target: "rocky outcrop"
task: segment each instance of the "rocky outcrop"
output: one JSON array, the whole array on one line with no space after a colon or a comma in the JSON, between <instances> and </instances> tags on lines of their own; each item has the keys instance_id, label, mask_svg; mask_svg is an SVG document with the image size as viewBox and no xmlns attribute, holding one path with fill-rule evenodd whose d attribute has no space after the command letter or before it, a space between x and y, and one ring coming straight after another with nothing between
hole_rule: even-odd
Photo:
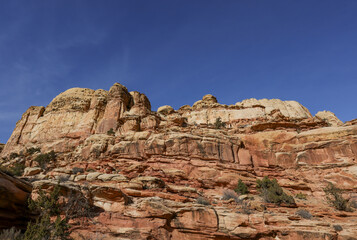
<instances>
[{"instance_id":1,"label":"rocky outcrop","mask_svg":"<svg viewBox=\"0 0 357 240\"><path fill-rule=\"evenodd\" d=\"M71 89L59 95L46 107L32 107L22 116L1 155L10 165L15 161L23 161L27 167L24 175L34 182L34 188L56 184L58 180L62 180L61 186L67 193L86 190L85 194L96 207L103 210L96 214L89 225L76 225L72 235L77 239L97 236L106 239L328 239L353 239L357 232L357 214L334 210L328 203L323 190L330 181L346 191L344 196L353 204L353 199L357 199L357 168L356 164L357 148L357 126L353 120L344 124L332 113L324 111L312 116L306 108L294 101L283 101L276 99L250 99L231 105L219 104L214 96L206 95L191 106L186 105L177 110L166 105L153 112L149 101L143 93L129 91L121 84L115 84L110 90ZM294 196L299 193L305 194L307 199L295 199L297 204L292 207L265 203L256 190L256 180L266 176L275 178L287 193ZM24 153L31 147L39 147L43 153L54 149L57 153L57 160L48 164L46 169L40 169L35 159L37 155L23 154L17 159L8 159L11 152ZM239 178L248 185L251 193L247 196L239 196L239 201L222 199L227 189L235 189ZM307 209L312 215L312 219L306 219L296 214L297 209ZM337 232L333 225L341 225L343 230Z\"/></svg>"},{"instance_id":2,"label":"rocky outcrop","mask_svg":"<svg viewBox=\"0 0 357 240\"><path fill-rule=\"evenodd\" d=\"M27 222L31 219L31 214L27 208L27 201L32 189L31 185L21 180L4 173L0 170L0 230L9 228L14 227L19 228L26 229Z\"/></svg>"},{"instance_id":3,"label":"rocky outcrop","mask_svg":"<svg viewBox=\"0 0 357 240\"><path fill-rule=\"evenodd\" d=\"M58 152L67 152L71 151L81 142L93 134L98 133L106 133L110 130L115 131L119 129L124 113L135 116L145 116L151 112L151 108L150 103L145 95L135 92L129 93L125 87L119 84L114 84L109 91L74 88L68 90L58 95L46 108L42 107L30 107L23 115L21 119L16 125L15 129L3 151L2 155L7 155L13 152L18 152L22 149L40 145L44 151L49 150L54 150Z\"/></svg>"},{"instance_id":4,"label":"rocky outcrop","mask_svg":"<svg viewBox=\"0 0 357 240\"><path fill-rule=\"evenodd\" d=\"M336 117L335 114L329 111L320 111L314 116L316 117L327 122L329 125L330 126L342 126L343 124L343 122Z\"/></svg>"}]
</instances>

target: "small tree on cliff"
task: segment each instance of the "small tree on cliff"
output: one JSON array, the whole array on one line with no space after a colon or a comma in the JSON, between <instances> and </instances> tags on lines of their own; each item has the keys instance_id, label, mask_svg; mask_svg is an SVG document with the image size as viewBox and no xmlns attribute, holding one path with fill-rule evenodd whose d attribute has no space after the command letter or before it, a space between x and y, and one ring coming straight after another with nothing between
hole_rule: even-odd
<instances>
[{"instance_id":1,"label":"small tree on cliff","mask_svg":"<svg viewBox=\"0 0 357 240\"><path fill-rule=\"evenodd\" d=\"M107 131L107 135L109 135L114 136L115 134L114 130L112 129L114 128L109 128L111 129Z\"/></svg>"},{"instance_id":2,"label":"small tree on cliff","mask_svg":"<svg viewBox=\"0 0 357 240\"><path fill-rule=\"evenodd\" d=\"M61 209L58 200L59 200L60 188L58 183L50 194L46 194L41 188L39 191L39 197L35 200L29 199L29 206L30 210L39 213L39 217L37 218L35 222L31 222L28 224L26 232L25 231L23 240L66 240L73 239L69 237L70 232L67 217L62 219L60 215Z\"/></svg>"},{"instance_id":3,"label":"small tree on cliff","mask_svg":"<svg viewBox=\"0 0 357 240\"><path fill-rule=\"evenodd\" d=\"M274 203L278 205L283 204L283 203L289 205L296 205L295 201L293 197L285 193L281 187L278 183L276 179L271 180L266 176L261 180L257 179L257 188L260 192L265 202L270 203Z\"/></svg>"},{"instance_id":4,"label":"small tree on cliff","mask_svg":"<svg viewBox=\"0 0 357 240\"><path fill-rule=\"evenodd\" d=\"M328 183L328 185L324 190L327 199L329 203L333 206L338 210L343 211L353 211L351 207L348 204L348 200L344 198L343 199L342 193L342 189L341 189L337 187L333 184L332 183Z\"/></svg>"},{"instance_id":5,"label":"small tree on cliff","mask_svg":"<svg viewBox=\"0 0 357 240\"><path fill-rule=\"evenodd\" d=\"M240 178L237 185L237 186L234 190L236 193L241 194L245 194L249 193L249 191L247 186Z\"/></svg>"},{"instance_id":6,"label":"small tree on cliff","mask_svg":"<svg viewBox=\"0 0 357 240\"><path fill-rule=\"evenodd\" d=\"M220 117L218 117L218 119L217 117L214 125L216 129L224 128L226 125L224 122L223 123Z\"/></svg>"}]
</instances>

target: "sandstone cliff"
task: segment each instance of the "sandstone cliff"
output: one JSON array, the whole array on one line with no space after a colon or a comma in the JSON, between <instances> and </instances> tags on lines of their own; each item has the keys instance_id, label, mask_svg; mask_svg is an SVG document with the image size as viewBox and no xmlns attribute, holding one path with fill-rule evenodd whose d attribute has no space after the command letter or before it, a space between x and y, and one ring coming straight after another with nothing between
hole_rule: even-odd
<instances>
[{"instance_id":1,"label":"sandstone cliff","mask_svg":"<svg viewBox=\"0 0 357 240\"><path fill-rule=\"evenodd\" d=\"M150 102L144 94L137 92L130 92L121 84L114 84L109 91L74 88L60 94L46 107L30 107L17 123L14 131L1 154L6 165L14 161L24 161L27 167L25 175L34 182L35 189L45 185L55 184L58 178L63 180L62 188L80 192L87 186L92 203L104 211L94 217L91 225L76 225L72 235L79 240L83 236L89 239L98 236L108 239L353 239L357 232L357 213L337 211L327 203L323 189L330 181L346 191L344 196L352 201L357 199L357 126L355 120L344 124L331 112L320 112L314 116L302 105L294 101L283 101L276 99L250 99L231 105L219 104L214 96L208 94L191 106L186 105L177 110L169 106L160 107L156 112L151 110ZM285 191L294 196L299 193L305 194L308 200L296 199L297 204L294 208L265 203L256 191L255 182L265 176L276 178ZM47 165L45 169L38 168L38 162L34 161L36 155L25 155L26 149L38 147L43 153L53 150L57 153L57 160ZM241 197L241 203L222 199L225 190L235 188L239 178L250 187L250 195ZM294 213L300 208L306 209L314 216L310 219L304 219ZM207 206L196 202L200 197L208 200L211 204ZM18 159L9 160L10 153L19 153ZM336 231L333 225L342 225L343 231Z\"/></svg>"}]
</instances>

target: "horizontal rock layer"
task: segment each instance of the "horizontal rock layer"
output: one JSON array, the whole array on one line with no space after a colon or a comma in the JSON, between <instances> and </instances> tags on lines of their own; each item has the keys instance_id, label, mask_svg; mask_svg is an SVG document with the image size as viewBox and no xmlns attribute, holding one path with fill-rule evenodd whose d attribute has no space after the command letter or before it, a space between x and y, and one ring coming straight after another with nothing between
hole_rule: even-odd
<instances>
[{"instance_id":1,"label":"horizontal rock layer","mask_svg":"<svg viewBox=\"0 0 357 240\"><path fill-rule=\"evenodd\" d=\"M80 192L85 188L94 205L103 210L93 218L93 224L86 226L77 226L72 234L75 238L100 236L104 239L322 239L353 239L357 232L357 215L353 213L342 213L335 210L327 203L323 189L329 181L346 190L345 196L351 199L357 198L357 126L354 120L343 124L332 112L322 111L313 117L305 107L294 101L247 99L232 105L220 105L214 96L208 94L191 106L186 105L175 111L172 107L166 105L153 112L146 96L138 92L130 92L121 84L115 84L110 90L70 89L56 97L47 107L30 107L23 115L1 154L7 164L13 164L9 157L11 153L23 153L24 157L18 157L26 164L25 175L34 181L34 189L54 184L61 178L63 189ZM292 195L303 193L307 195L307 200L297 200L297 207L307 209L314 215L313 219L303 219L295 214L296 208L279 207L264 203L258 195L255 182L264 176L276 178L285 191ZM221 199L225 191L236 187L239 178L248 185L251 193L244 201L248 206ZM57 153L57 160L49 164L43 171L34 160L39 153L29 156L25 150L31 147L39 147L43 153L53 150ZM207 206L197 203L200 196L212 202ZM344 228L340 233L334 230L336 223Z\"/></svg>"}]
</instances>

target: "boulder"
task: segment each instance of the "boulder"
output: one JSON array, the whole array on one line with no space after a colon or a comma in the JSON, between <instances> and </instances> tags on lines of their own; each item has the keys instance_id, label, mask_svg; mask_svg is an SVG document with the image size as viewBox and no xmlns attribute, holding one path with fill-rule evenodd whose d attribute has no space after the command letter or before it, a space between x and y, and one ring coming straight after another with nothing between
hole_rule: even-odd
<instances>
[{"instance_id":1,"label":"boulder","mask_svg":"<svg viewBox=\"0 0 357 240\"><path fill-rule=\"evenodd\" d=\"M168 115L174 112L174 110L171 106L167 105L166 105L159 107L157 110L158 113L164 115Z\"/></svg>"},{"instance_id":2,"label":"boulder","mask_svg":"<svg viewBox=\"0 0 357 240\"><path fill-rule=\"evenodd\" d=\"M39 174L42 170L42 168L38 167L28 167L24 169L24 176L33 176Z\"/></svg>"}]
</instances>

